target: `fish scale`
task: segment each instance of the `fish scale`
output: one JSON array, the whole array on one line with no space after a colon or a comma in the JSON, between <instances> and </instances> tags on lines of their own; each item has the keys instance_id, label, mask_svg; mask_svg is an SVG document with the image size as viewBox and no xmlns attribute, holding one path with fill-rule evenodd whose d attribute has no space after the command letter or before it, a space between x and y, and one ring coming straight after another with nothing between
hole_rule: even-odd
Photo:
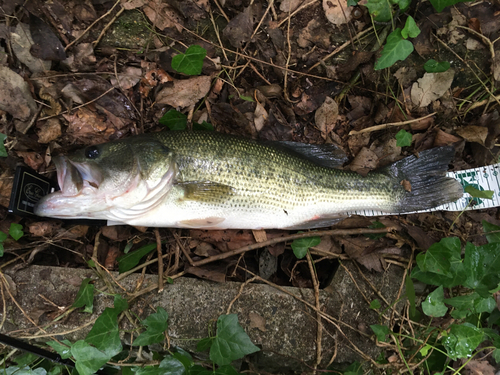
<instances>
[{"instance_id":1,"label":"fish scale","mask_svg":"<svg viewBox=\"0 0 500 375\"><path fill-rule=\"evenodd\" d=\"M262 143L253 140L212 132L165 131L137 136L111 143L96 146L99 156L94 160L86 160L85 151L68 157L72 166L87 165L99 171L98 175L105 175L118 181L125 181L130 165L136 163L141 171L141 178L152 186L169 170L168 163L176 166L174 176L165 192L148 198L148 202L157 199L143 214L131 204L132 198L123 199L124 204L112 206L113 200L121 203L120 199L106 199L110 206L94 213L86 212L76 213L77 217L97 218L135 225L213 228L310 228L331 224L347 211L369 209L395 213L428 208L455 200L462 196L462 188L455 180L444 177L453 149L443 148L421 153L420 158L410 157L364 177L356 173L323 166L317 158L305 154L303 144L270 142ZM104 194L105 183L94 194ZM38 212L43 215L49 210L41 208ZM403 186L402 181L408 181L410 188ZM45 216L56 216L52 211Z\"/></svg>"}]
</instances>

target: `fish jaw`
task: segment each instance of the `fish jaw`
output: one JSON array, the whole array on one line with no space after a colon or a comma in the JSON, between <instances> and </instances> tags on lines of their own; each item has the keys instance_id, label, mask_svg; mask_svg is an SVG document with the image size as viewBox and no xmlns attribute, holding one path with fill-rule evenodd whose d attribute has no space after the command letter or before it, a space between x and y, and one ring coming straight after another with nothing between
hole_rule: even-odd
<instances>
[{"instance_id":1,"label":"fish jaw","mask_svg":"<svg viewBox=\"0 0 500 375\"><path fill-rule=\"evenodd\" d=\"M63 218L94 219L121 221L127 218L136 218L145 214L160 203L169 192L175 180L177 172L177 167L173 161L164 175L157 179L143 180L139 171L133 175L125 172L117 173L111 178L104 178L103 174L99 169L88 164L74 162L61 156L55 163L57 168L58 180L61 190L43 197L37 204L34 211L36 215L43 217Z\"/></svg>"}]
</instances>

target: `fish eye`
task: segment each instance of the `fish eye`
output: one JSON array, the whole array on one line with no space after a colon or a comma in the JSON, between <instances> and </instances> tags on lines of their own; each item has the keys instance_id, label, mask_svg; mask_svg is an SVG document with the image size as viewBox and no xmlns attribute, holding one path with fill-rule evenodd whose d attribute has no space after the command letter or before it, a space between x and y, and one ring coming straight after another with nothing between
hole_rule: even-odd
<instances>
[{"instance_id":1,"label":"fish eye","mask_svg":"<svg viewBox=\"0 0 500 375\"><path fill-rule=\"evenodd\" d=\"M87 147L84 152L85 153L85 157L89 159L96 159L99 155L99 151L97 147L98 146L89 146L91 147Z\"/></svg>"}]
</instances>

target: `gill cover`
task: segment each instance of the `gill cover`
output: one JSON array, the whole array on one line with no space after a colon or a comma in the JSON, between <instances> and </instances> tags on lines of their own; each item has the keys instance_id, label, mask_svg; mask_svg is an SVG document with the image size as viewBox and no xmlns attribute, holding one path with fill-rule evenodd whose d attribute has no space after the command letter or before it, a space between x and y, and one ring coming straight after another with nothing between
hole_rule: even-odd
<instances>
[{"instance_id":1,"label":"gill cover","mask_svg":"<svg viewBox=\"0 0 500 375\"><path fill-rule=\"evenodd\" d=\"M119 221L129 217L138 217L160 204L174 182L177 172L176 164L171 150L158 141L145 136L140 136L118 141L92 146L82 149L67 157L59 157L54 160L57 169L58 179L61 190L42 198L35 209L36 215L60 218L89 218Z\"/></svg>"}]
</instances>

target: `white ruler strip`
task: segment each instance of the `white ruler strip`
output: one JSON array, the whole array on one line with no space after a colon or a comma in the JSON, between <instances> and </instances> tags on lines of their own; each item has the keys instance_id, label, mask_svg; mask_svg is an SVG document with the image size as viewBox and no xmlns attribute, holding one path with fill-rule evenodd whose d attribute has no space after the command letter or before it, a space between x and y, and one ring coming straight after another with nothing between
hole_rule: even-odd
<instances>
[{"instance_id":1,"label":"white ruler strip","mask_svg":"<svg viewBox=\"0 0 500 375\"><path fill-rule=\"evenodd\" d=\"M496 207L500 207L500 164L496 164L488 166L453 172L448 172L446 176L454 178L459 181L464 188L469 185L481 191L490 190L494 192L493 199L473 198L466 192L460 199L455 202L442 205L428 210L416 211L417 212L448 211L452 211L475 210ZM376 216L391 215L390 213L370 210L363 210L359 211L351 211L349 214L368 216ZM473 199L473 203L469 204L470 199Z\"/></svg>"}]
</instances>

